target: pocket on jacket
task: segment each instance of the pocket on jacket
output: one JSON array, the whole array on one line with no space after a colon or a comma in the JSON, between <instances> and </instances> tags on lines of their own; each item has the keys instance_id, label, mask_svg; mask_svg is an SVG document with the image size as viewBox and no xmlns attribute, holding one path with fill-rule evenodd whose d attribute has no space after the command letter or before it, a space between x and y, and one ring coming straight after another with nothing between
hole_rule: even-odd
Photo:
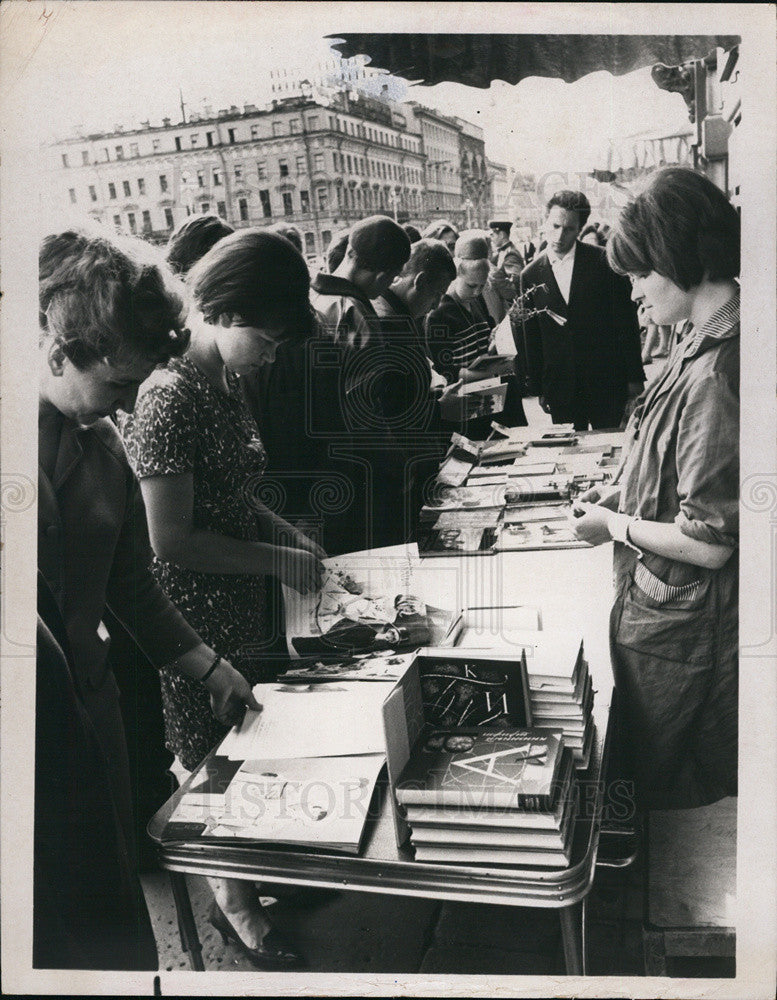
<instances>
[{"instance_id":1,"label":"pocket on jacket","mask_svg":"<svg viewBox=\"0 0 777 1000\"><path fill-rule=\"evenodd\" d=\"M625 591L621 616L614 639L618 645L660 658L682 663L705 664L712 660L714 624L708 599L709 595L710 578L702 578L682 589L678 596L662 594L662 581L650 574L656 584L652 594L646 592L635 580L633 575Z\"/></svg>"}]
</instances>

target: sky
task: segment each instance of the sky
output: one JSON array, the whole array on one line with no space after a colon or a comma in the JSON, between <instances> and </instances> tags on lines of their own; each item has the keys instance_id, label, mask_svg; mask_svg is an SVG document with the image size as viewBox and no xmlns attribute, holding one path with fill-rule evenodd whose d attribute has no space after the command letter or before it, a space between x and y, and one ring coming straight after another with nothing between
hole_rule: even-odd
<instances>
[{"instance_id":1,"label":"sky","mask_svg":"<svg viewBox=\"0 0 777 1000\"><path fill-rule=\"evenodd\" d=\"M264 104L269 98L269 71L281 66L316 62L330 51L324 35L351 25L354 5L330 4L219 3L148 0L51 0L47 2L13 0L0 6L0 27L4 34L3 67L0 71L0 93L7 102L24 104L29 138L44 142L80 130L110 131L116 123L130 128L145 119L158 124L164 115L180 121L179 87L190 110L201 109L206 102L215 109L247 103ZM559 80L532 78L513 86L498 80L486 91L455 84L408 88L406 95L450 115L456 114L484 128L487 156L515 169L540 174L550 170L590 170L602 159L608 140L646 130L675 130L689 125L682 97L661 91L652 84L647 67L622 78L596 72L571 85ZM419 4L369 5L380 14ZM393 31L406 26L393 19Z\"/></svg>"}]
</instances>

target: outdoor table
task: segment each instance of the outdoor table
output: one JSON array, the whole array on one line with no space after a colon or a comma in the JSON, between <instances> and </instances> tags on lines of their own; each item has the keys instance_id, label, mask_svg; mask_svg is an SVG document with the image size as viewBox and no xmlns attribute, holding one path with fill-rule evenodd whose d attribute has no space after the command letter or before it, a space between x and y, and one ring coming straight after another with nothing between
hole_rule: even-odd
<instances>
[{"instance_id":1,"label":"outdoor table","mask_svg":"<svg viewBox=\"0 0 777 1000\"><path fill-rule=\"evenodd\" d=\"M409 847L397 848L386 784L379 785L367 824L361 854L353 856L311 849L241 842L161 842L162 831L186 785L175 794L152 819L147 830L158 847L160 866L170 874L183 944L194 970L203 970L200 945L185 878L187 873L356 891L409 895L443 900L558 909L567 974L584 974L583 903L592 885L597 858L608 750L612 682L608 646L607 622L611 596L611 550L609 545L596 548L498 554L493 556L423 560L439 567L440 593L426 596L443 607L526 604L541 607L543 628L568 628L582 632L595 692L595 739L588 769L578 772L583 807L576 825L570 866L554 869L416 862ZM392 556L404 547L375 551Z\"/></svg>"}]
</instances>

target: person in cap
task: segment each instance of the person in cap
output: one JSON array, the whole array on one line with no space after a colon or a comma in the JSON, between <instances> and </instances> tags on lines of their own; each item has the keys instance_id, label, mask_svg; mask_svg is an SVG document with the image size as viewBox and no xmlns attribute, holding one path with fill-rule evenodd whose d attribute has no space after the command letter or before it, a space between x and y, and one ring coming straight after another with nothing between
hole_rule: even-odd
<instances>
[{"instance_id":1,"label":"person in cap","mask_svg":"<svg viewBox=\"0 0 777 1000\"><path fill-rule=\"evenodd\" d=\"M410 240L402 227L388 217L376 215L360 221L351 228L344 257L333 273L319 273L312 282L311 302L334 341L357 349L369 340L371 327L377 328L376 314L371 302L388 289L410 256Z\"/></svg>"},{"instance_id":2,"label":"person in cap","mask_svg":"<svg viewBox=\"0 0 777 1000\"><path fill-rule=\"evenodd\" d=\"M522 291L531 293L532 307L549 310L521 322L526 348L530 393L538 395L542 409L551 415L554 423L572 423L579 430L620 427L628 405L641 393L645 378L641 360L641 347L636 306L631 302L629 283L608 266L605 249L580 242L578 238L590 215L591 207L584 193L565 189L553 195L546 206L545 231L548 246L521 272Z\"/></svg>"},{"instance_id":3,"label":"person in cap","mask_svg":"<svg viewBox=\"0 0 777 1000\"><path fill-rule=\"evenodd\" d=\"M512 242L510 237L512 224L508 219L493 219L488 224L492 252L490 259L492 268L484 294L487 306L496 323L500 323L517 294L520 275L524 262L519 251Z\"/></svg>"}]
</instances>

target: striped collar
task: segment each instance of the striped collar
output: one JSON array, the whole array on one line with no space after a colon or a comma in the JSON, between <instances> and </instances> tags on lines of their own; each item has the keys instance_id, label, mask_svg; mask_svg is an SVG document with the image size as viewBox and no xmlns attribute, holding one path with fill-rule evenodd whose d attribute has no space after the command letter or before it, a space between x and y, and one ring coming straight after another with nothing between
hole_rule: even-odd
<instances>
[{"instance_id":1,"label":"striped collar","mask_svg":"<svg viewBox=\"0 0 777 1000\"><path fill-rule=\"evenodd\" d=\"M684 352L684 357L690 357L701 352L714 344L733 336L738 330L740 315L740 291L738 287L737 290L727 302L716 310L698 329L691 328L687 336Z\"/></svg>"}]
</instances>

